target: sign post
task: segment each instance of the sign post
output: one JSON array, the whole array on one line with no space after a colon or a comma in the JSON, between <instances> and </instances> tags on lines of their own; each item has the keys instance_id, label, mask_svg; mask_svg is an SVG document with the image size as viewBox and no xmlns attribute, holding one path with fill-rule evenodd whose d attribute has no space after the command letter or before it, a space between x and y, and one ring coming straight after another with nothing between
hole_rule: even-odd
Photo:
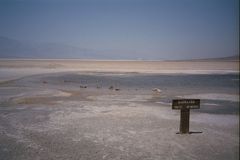
<instances>
[{"instance_id":1,"label":"sign post","mask_svg":"<svg viewBox=\"0 0 240 160\"><path fill-rule=\"evenodd\" d=\"M180 121L180 132L178 133L183 134L189 134L189 125L190 113L190 109L199 109L200 107L200 99L175 99L174 101L173 99L172 105L172 109L179 109L181 110Z\"/></svg>"}]
</instances>

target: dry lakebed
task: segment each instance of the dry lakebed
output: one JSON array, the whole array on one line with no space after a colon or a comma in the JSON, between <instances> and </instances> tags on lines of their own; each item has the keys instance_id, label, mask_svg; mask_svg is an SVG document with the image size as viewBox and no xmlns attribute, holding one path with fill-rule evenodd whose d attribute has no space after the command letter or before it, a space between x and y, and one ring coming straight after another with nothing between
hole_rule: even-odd
<instances>
[{"instance_id":1,"label":"dry lakebed","mask_svg":"<svg viewBox=\"0 0 240 160\"><path fill-rule=\"evenodd\" d=\"M176 160L235 160L239 159L239 62L235 61L176 61L172 62L160 61L101 61L67 60L0 60L0 160L7 160L141 160L159 160L163 159ZM179 130L180 110L172 110L171 101L180 98L201 98L201 109L191 110L190 119L190 130L193 134L176 134Z\"/></svg>"}]
</instances>

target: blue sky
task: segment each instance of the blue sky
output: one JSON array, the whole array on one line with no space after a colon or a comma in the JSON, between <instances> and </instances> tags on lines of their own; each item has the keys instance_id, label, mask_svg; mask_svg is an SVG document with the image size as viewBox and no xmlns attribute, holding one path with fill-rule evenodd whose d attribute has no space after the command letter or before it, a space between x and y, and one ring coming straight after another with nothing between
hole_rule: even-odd
<instances>
[{"instance_id":1,"label":"blue sky","mask_svg":"<svg viewBox=\"0 0 240 160\"><path fill-rule=\"evenodd\" d=\"M3 36L27 42L52 42L73 45L81 48L93 50L102 54L107 54L114 58L119 54L125 54L125 57L136 57L146 59L169 59L198 58L230 56L238 53L238 15L239 9L237 0L0 0L0 36Z\"/></svg>"}]
</instances>

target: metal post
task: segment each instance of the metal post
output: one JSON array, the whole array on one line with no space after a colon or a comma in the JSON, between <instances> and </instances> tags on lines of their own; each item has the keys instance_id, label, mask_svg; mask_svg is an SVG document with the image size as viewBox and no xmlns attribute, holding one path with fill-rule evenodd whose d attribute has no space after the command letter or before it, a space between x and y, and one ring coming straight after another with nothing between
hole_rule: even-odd
<instances>
[{"instance_id":1,"label":"metal post","mask_svg":"<svg viewBox=\"0 0 240 160\"><path fill-rule=\"evenodd\" d=\"M180 122L180 134L184 134L189 133L189 121L190 113L190 109L189 109L183 108L185 109L181 109Z\"/></svg>"}]
</instances>

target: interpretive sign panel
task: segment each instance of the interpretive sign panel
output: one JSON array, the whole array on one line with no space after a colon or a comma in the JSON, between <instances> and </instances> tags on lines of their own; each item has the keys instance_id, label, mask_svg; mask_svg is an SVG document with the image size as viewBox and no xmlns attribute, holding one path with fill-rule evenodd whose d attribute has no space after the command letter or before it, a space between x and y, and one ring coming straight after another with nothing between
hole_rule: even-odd
<instances>
[{"instance_id":1,"label":"interpretive sign panel","mask_svg":"<svg viewBox=\"0 0 240 160\"><path fill-rule=\"evenodd\" d=\"M172 109L199 109L200 107L200 99L175 99L174 101L173 99L172 105Z\"/></svg>"}]
</instances>

